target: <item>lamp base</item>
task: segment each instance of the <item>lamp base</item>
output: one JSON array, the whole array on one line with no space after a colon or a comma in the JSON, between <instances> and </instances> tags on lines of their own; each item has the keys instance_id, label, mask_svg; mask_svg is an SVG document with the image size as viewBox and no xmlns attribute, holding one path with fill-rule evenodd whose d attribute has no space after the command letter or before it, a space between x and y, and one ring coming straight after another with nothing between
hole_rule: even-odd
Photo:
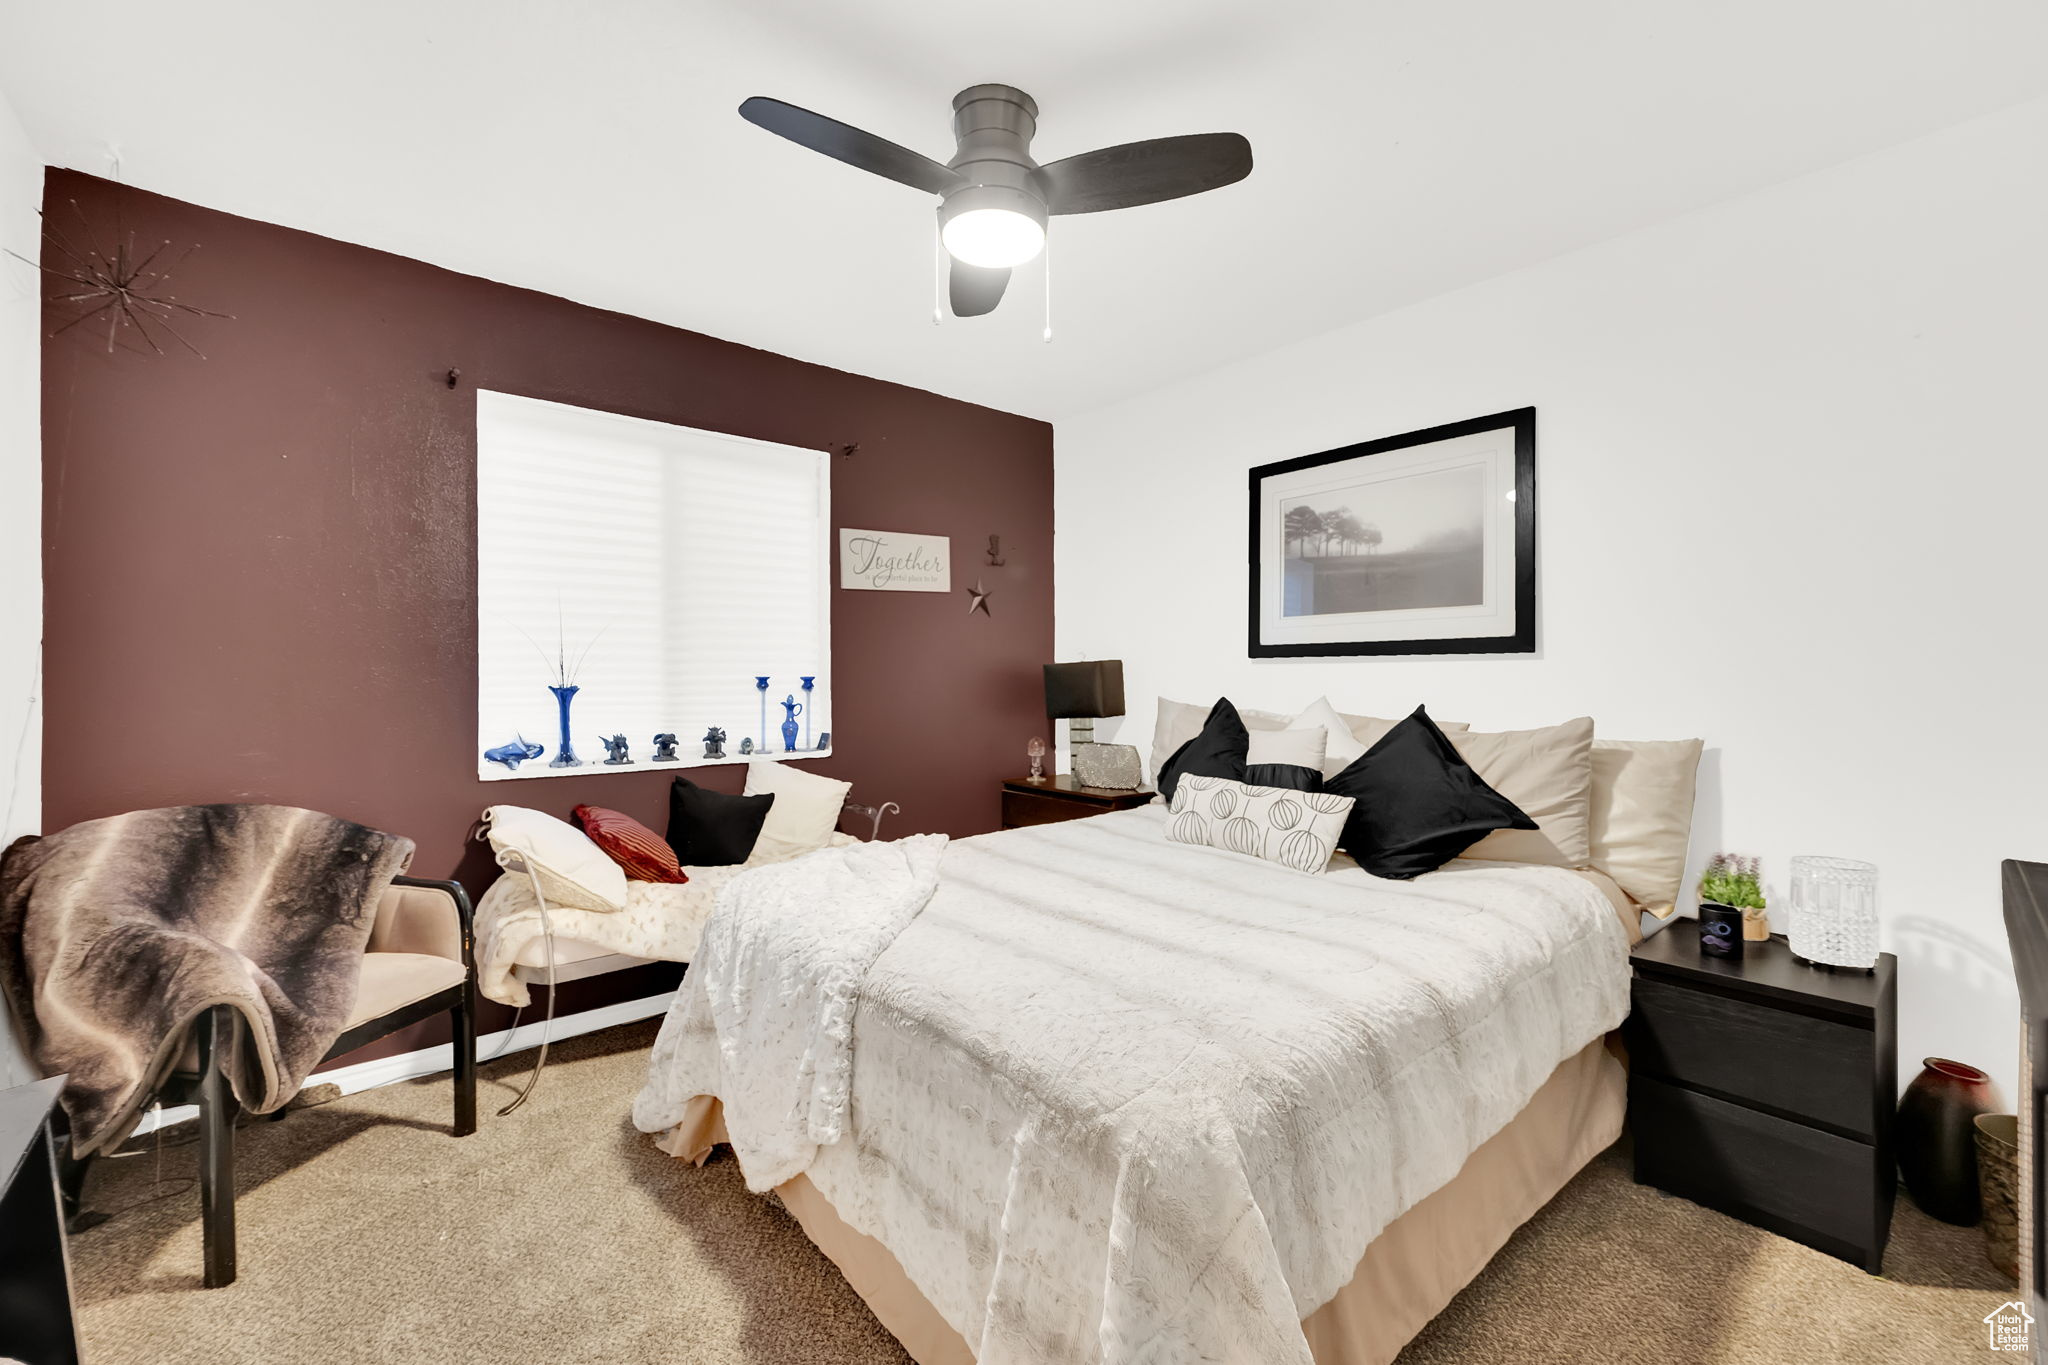
<instances>
[{"instance_id":1,"label":"lamp base","mask_svg":"<svg viewBox=\"0 0 2048 1365\"><path fill-rule=\"evenodd\" d=\"M1112 790L1133 791L1140 787L1141 771L1138 750L1132 746L1111 744L1077 743L1071 750L1071 767L1075 780L1081 785Z\"/></svg>"}]
</instances>

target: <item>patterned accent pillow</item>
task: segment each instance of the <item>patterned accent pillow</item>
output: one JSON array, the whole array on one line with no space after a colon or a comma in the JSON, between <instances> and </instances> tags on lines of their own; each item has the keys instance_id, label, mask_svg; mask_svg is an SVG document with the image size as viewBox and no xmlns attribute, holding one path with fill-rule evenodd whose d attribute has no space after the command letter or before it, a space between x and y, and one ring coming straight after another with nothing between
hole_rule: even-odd
<instances>
[{"instance_id":1,"label":"patterned accent pillow","mask_svg":"<svg viewBox=\"0 0 2048 1365\"><path fill-rule=\"evenodd\" d=\"M585 804L574 808L575 820L593 842L626 872L629 879L647 882L681 884L688 881L673 850L664 839L642 823L618 811Z\"/></svg>"},{"instance_id":2,"label":"patterned accent pillow","mask_svg":"<svg viewBox=\"0 0 2048 1365\"><path fill-rule=\"evenodd\" d=\"M1170 840L1250 855L1312 876L1324 873L1336 848L1354 799L1325 792L1256 786L1224 778L1190 774L1182 776L1169 806L1167 833Z\"/></svg>"}]
</instances>

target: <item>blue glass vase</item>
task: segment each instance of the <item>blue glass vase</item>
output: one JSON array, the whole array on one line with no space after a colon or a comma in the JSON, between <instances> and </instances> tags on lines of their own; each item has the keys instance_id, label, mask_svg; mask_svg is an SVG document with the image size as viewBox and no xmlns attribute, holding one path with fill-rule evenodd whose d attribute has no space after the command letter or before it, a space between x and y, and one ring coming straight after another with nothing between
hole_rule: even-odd
<instances>
[{"instance_id":1,"label":"blue glass vase","mask_svg":"<svg viewBox=\"0 0 2048 1365\"><path fill-rule=\"evenodd\" d=\"M571 704L579 689L576 685L548 687L558 701L560 735L557 756L547 765L552 768L566 768L582 766L582 761L576 756L572 745L570 722Z\"/></svg>"},{"instance_id":2,"label":"blue glass vase","mask_svg":"<svg viewBox=\"0 0 2048 1365\"><path fill-rule=\"evenodd\" d=\"M796 717L807 709L804 705L795 702L792 694L781 704L785 707L786 717L780 728L786 752L795 752L798 729Z\"/></svg>"}]
</instances>

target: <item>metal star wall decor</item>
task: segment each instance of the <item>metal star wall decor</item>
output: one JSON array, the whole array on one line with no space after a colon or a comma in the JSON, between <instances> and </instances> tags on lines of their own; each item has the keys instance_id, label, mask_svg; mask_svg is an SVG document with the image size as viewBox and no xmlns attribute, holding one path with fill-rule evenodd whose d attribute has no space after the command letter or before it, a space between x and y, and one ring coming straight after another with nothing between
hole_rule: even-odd
<instances>
[{"instance_id":1,"label":"metal star wall decor","mask_svg":"<svg viewBox=\"0 0 2048 1365\"><path fill-rule=\"evenodd\" d=\"M988 603L991 594L983 586L982 581L978 579L973 587L964 589L971 596L967 614L973 614L978 611L985 615L992 615Z\"/></svg>"},{"instance_id":2,"label":"metal star wall decor","mask_svg":"<svg viewBox=\"0 0 2048 1365\"><path fill-rule=\"evenodd\" d=\"M74 287L72 292L52 294L50 302L83 305L84 311L49 334L53 337L104 316L107 327L107 350L111 354L123 330L131 330L159 356L166 354L152 327L204 360L205 355L171 325L171 319L184 315L232 319L232 315L196 307L165 291L174 270L198 248L195 243L161 266L156 264L173 245L168 239L142 255L137 249L133 232L118 237L112 255L104 254L90 243L90 227L75 200L70 201L82 228L81 245L75 245L45 219L44 238L66 262L63 266L44 265L10 251L10 255Z\"/></svg>"}]
</instances>

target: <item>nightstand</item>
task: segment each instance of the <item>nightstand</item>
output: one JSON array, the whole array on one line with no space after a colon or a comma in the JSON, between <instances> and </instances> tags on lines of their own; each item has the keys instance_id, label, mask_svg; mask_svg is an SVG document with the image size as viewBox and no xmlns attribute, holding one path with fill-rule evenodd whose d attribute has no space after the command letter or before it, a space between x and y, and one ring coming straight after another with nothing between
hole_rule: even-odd
<instances>
[{"instance_id":1,"label":"nightstand","mask_svg":"<svg viewBox=\"0 0 2048 1365\"><path fill-rule=\"evenodd\" d=\"M1633 950L1632 1013L1623 1028L1630 1066L1628 1113L1634 1143L1635 1179L1878 1272L1889 1233L1896 1180L1890 1128L1896 1104L1896 958L1884 953L1873 973L1830 971L1797 963L1782 937L1747 944L1739 961L1701 956L1696 921L1681 920Z\"/></svg>"},{"instance_id":2,"label":"nightstand","mask_svg":"<svg viewBox=\"0 0 2048 1365\"><path fill-rule=\"evenodd\" d=\"M1133 791L1081 786L1069 775L1055 775L1036 782L1023 778L1005 780L1002 789L1001 824L1004 829L1046 824L1132 808L1148 803L1156 794L1147 788Z\"/></svg>"}]
</instances>

